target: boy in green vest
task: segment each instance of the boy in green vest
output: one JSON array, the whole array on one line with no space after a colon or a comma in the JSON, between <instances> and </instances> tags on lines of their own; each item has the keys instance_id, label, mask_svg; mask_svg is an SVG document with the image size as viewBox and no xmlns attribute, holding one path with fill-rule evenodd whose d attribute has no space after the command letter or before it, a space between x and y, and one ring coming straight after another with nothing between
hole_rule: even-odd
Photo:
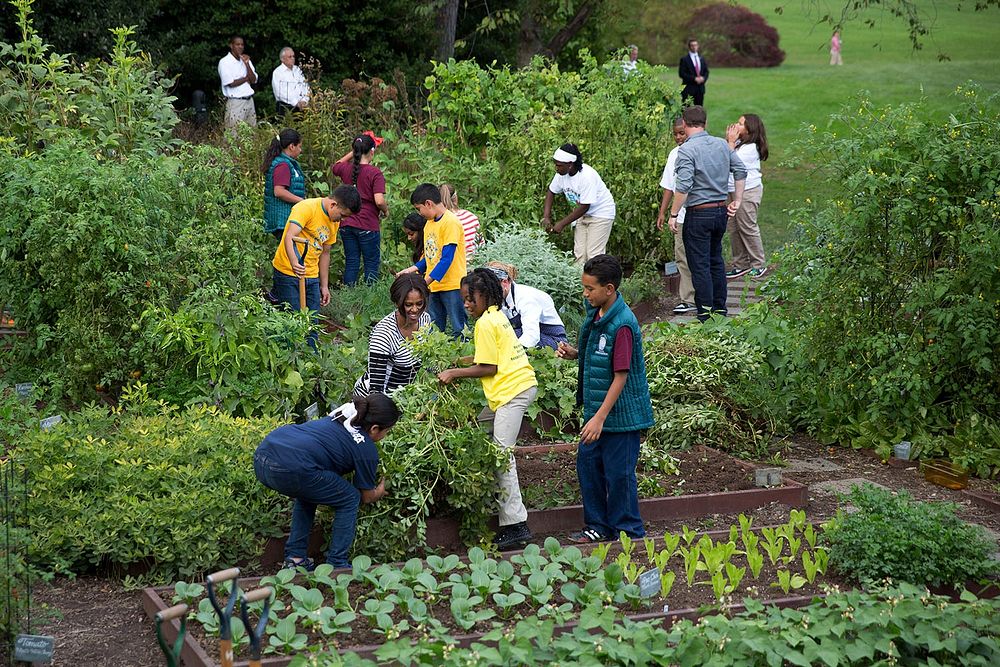
<instances>
[{"instance_id":1,"label":"boy in green vest","mask_svg":"<svg viewBox=\"0 0 1000 667\"><path fill-rule=\"evenodd\" d=\"M569 537L579 543L597 542L617 538L622 531L632 538L644 537L645 532L639 509L636 472L639 450L640 431L653 426L652 409L643 356L641 331L637 320L617 290L622 280L622 267L615 257L603 253L591 259L584 265L582 281L587 310L578 339L579 350L561 341L556 354L563 359L579 359L577 402L583 406L584 422L577 454L577 470L583 502L585 528Z\"/></svg>"}]
</instances>

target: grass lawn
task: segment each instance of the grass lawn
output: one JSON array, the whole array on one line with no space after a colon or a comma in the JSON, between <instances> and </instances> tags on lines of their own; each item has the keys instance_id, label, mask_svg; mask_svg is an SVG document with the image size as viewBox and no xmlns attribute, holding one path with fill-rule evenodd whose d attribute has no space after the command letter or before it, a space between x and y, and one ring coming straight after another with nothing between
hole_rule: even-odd
<instances>
[{"instance_id":1,"label":"grass lawn","mask_svg":"<svg viewBox=\"0 0 1000 667\"><path fill-rule=\"evenodd\" d=\"M704 102L709 116L709 132L724 135L725 126L747 112L759 114L767 127L771 156L764 166L765 192L759 219L767 251L773 250L791 238L789 210L807 197L817 200L830 196L834 188L822 182L810 168L781 166L792 155L790 146L803 124L826 128L829 115L860 93L867 93L876 105L897 104L927 98L933 114L947 117L951 90L970 79L992 93L1000 90L1000 9L974 13L970 2L961 13L951 8L952 3L922 0L918 3L934 16L933 33L919 52L912 51L904 21L873 11L868 14L880 20L871 30L860 19L850 23L842 33L844 67L829 67L829 31L827 26L814 26L818 13L806 14L811 3L787 3L782 15L773 13L778 0L743 0L743 4L764 16L778 31L787 58L781 67L765 69L712 68ZM937 55L943 52L952 60L939 62Z\"/></svg>"}]
</instances>

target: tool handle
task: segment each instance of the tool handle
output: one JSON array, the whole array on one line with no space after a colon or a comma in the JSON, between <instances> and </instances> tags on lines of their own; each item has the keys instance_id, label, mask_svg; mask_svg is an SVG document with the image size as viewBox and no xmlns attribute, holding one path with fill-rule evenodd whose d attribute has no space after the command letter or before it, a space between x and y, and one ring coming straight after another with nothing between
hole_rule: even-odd
<instances>
[{"instance_id":1,"label":"tool handle","mask_svg":"<svg viewBox=\"0 0 1000 667\"><path fill-rule=\"evenodd\" d=\"M237 578L240 573L240 568L236 567L235 567L219 571L208 575L207 580L210 584L217 584Z\"/></svg>"},{"instance_id":2,"label":"tool handle","mask_svg":"<svg viewBox=\"0 0 1000 667\"><path fill-rule=\"evenodd\" d=\"M244 594L244 600L248 603L253 603L270 598L274 591L272 587L268 586L263 588L257 589Z\"/></svg>"},{"instance_id":3,"label":"tool handle","mask_svg":"<svg viewBox=\"0 0 1000 667\"><path fill-rule=\"evenodd\" d=\"M169 621L186 615L189 610L189 605L182 603L161 611L155 615L156 620L161 621Z\"/></svg>"}]
</instances>

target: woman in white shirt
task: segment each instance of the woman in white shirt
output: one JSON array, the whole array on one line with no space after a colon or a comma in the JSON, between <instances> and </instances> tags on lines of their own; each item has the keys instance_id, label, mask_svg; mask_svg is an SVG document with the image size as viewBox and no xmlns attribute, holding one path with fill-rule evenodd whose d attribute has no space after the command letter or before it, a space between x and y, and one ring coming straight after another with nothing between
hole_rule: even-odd
<instances>
[{"instance_id":1,"label":"woman in white shirt","mask_svg":"<svg viewBox=\"0 0 1000 667\"><path fill-rule=\"evenodd\" d=\"M574 253L576 263L582 266L586 261L605 252L616 213L615 201L600 175L591 167L583 162L582 155L576 145L567 143L562 145L553 155L555 174L547 190L544 204L542 226L551 233L559 233L571 224L575 224L574 239ZM569 214L554 224L550 218L555 195L562 193L573 208Z\"/></svg>"},{"instance_id":2,"label":"woman in white shirt","mask_svg":"<svg viewBox=\"0 0 1000 667\"><path fill-rule=\"evenodd\" d=\"M751 278L758 279L765 275L767 267L763 245L757 220L763 189L762 185L761 162L768 159L768 148L765 128L759 116L752 114L743 114L737 123L730 125L727 130L727 142L746 167L747 173L742 203L734 216L730 218L727 227L730 236L732 255L730 270L726 273L728 280L749 273ZM730 175L730 191L733 191L733 179Z\"/></svg>"},{"instance_id":3,"label":"woman in white shirt","mask_svg":"<svg viewBox=\"0 0 1000 667\"><path fill-rule=\"evenodd\" d=\"M503 291L504 300L502 311L510 322L519 341L525 348L546 347L557 349L559 342L568 342L565 328L552 299L546 292L526 285L514 283L518 273L514 266L496 261L486 263L486 268L490 269L500 281Z\"/></svg>"}]
</instances>

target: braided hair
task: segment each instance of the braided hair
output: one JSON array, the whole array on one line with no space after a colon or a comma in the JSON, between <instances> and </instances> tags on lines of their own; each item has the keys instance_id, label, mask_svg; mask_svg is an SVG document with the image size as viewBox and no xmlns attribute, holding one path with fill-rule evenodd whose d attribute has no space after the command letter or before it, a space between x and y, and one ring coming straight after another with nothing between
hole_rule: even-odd
<instances>
[{"instance_id":1,"label":"braided hair","mask_svg":"<svg viewBox=\"0 0 1000 667\"><path fill-rule=\"evenodd\" d=\"M357 188L357 181L361 166L361 160L363 156L367 154L375 148L375 142L369 135L360 135L354 139L352 144L353 156L353 163L352 184Z\"/></svg>"},{"instance_id":2,"label":"braided hair","mask_svg":"<svg viewBox=\"0 0 1000 667\"><path fill-rule=\"evenodd\" d=\"M461 284L467 288L470 294L478 293L483 296L487 306L495 306L499 309L502 305L504 300L502 287L499 279L489 268L477 268L462 279Z\"/></svg>"}]
</instances>

